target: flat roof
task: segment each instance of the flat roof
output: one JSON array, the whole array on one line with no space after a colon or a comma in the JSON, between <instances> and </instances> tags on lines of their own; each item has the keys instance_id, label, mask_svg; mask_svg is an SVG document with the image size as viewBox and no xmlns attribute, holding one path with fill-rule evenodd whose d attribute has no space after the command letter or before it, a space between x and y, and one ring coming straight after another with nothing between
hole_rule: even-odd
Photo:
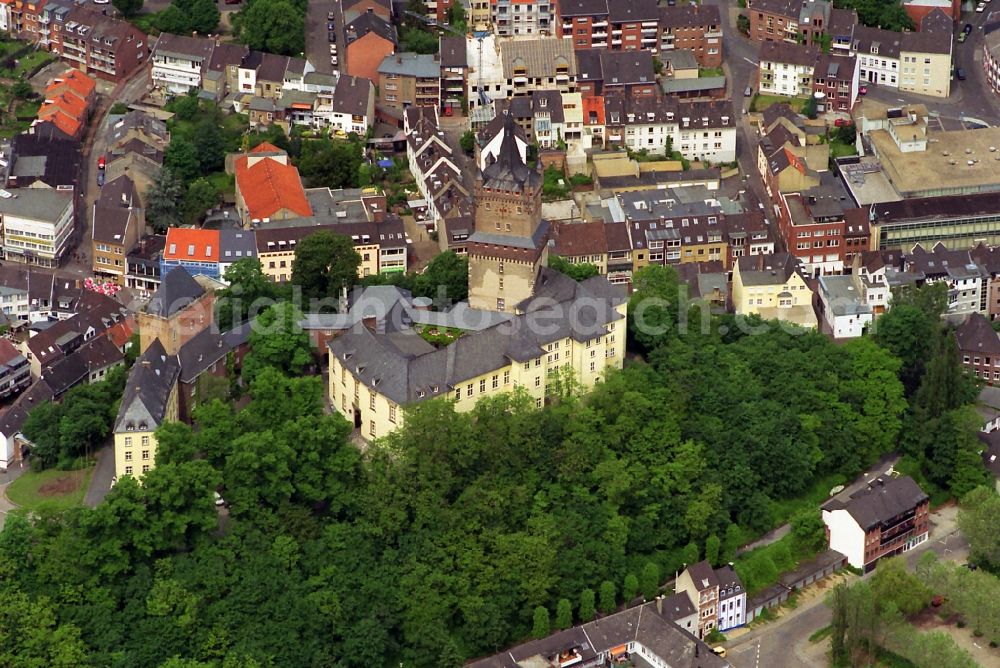
<instances>
[{"instance_id":1,"label":"flat roof","mask_svg":"<svg viewBox=\"0 0 1000 668\"><path fill-rule=\"evenodd\" d=\"M930 191L941 193L950 189L968 192L983 192L1000 190L1000 128L992 128L927 133L927 150L902 153L886 129L869 132L869 139L885 170L887 177L903 197Z\"/></svg>"},{"instance_id":2,"label":"flat roof","mask_svg":"<svg viewBox=\"0 0 1000 668\"><path fill-rule=\"evenodd\" d=\"M858 206L865 206L875 203L898 201L902 199L885 174L878 159L873 156L866 156L857 161L839 160L838 163L845 186Z\"/></svg>"}]
</instances>

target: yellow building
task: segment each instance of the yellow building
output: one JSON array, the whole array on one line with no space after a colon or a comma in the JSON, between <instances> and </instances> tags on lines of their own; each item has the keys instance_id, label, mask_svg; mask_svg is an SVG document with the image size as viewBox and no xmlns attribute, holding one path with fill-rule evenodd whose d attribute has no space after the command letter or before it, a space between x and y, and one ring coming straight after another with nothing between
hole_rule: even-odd
<instances>
[{"instance_id":1,"label":"yellow building","mask_svg":"<svg viewBox=\"0 0 1000 668\"><path fill-rule=\"evenodd\" d=\"M506 321L481 330L467 332L446 347L435 348L413 328L390 331L391 319L373 326L360 322L329 343L329 396L332 406L356 427L365 439L381 438L402 425L405 406L436 397L452 398L458 411L470 410L480 398L523 388L542 406L555 373L570 373L582 387L593 387L608 368L622 368L624 357L627 300L624 286L612 286L602 275L579 283L545 267L540 274L534 297Z\"/></svg>"},{"instance_id":2,"label":"yellow building","mask_svg":"<svg viewBox=\"0 0 1000 668\"><path fill-rule=\"evenodd\" d=\"M816 328L818 323L813 304L813 291L803 278L798 261L793 255L786 253L740 257L734 265L732 281L732 301L737 315L759 315L765 319L775 319L793 323L806 328Z\"/></svg>"},{"instance_id":3,"label":"yellow building","mask_svg":"<svg viewBox=\"0 0 1000 668\"><path fill-rule=\"evenodd\" d=\"M141 355L130 371L114 428L115 456L115 474L118 479L127 475L140 478L154 466L157 446L155 431L164 422L177 420L179 411L178 382L180 366L176 356L167 354L162 344L157 339Z\"/></svg>"}]
</instances>

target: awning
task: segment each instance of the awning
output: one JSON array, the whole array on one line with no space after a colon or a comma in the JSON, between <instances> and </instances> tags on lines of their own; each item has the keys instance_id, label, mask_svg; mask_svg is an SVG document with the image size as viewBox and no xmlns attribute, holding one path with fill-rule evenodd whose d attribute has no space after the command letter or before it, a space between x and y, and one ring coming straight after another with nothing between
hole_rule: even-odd
<instances>
[{"instance_id":1,"label":"awning","mask_svg":"<svg viewBox=\"0 0 1000 668\"><path fill-rule=\"evenodd\" d=\"M610 653L611 658L616 658L626 653L628 647L624 644L611 648Z\"/></svg>"}]
</instances>

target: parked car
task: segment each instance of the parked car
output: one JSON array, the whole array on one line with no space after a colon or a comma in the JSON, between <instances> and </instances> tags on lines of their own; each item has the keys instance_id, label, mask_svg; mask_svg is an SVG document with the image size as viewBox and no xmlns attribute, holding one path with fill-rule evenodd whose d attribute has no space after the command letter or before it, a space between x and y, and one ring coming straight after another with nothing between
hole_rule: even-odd
<instances>
[{"instance_id":1,"label":"parked car","mask_svg":"<svg viewBox=\"0 0 1000 668\"><path fill-rule=\"evenodd\" d=\"M336 66L338 65L338 59L336 55L332 55L330 61L331 65Z\"/></svg>"},{"instance_id":2,"label":"parked car","mask_svg":"<svg viewBox=\"0 0 1000 668\"><path fill-rule=\"evenodd\" d=\"M105 172L103 171L99 171L97 177L97 185L102 188L105 182Z\"/></svg>"},{"instance_id":3,"label":"parked car","mask_svg":"<svg viewBox=\"0 0 1000 668\"><path fill-rule=\"evenodd\" d=\"M336 40L336 33L332 31L328 32L328 41L331 42L335 42Z\"/></svg>"},{"instance_id":4,"label":"parked car","mask_svg":"<svg viewBox=\"0 0 1000 668\"><path fill-rule=\"evenodd\" d=\"M960 32L957 38L957 42L959 43L963 43L965 42L967 38L969 33L965 32Z\"/></svg>"},{"instance_id":5,"label":"parked car","mask_svg":"<svg viewBox=\"0 0 1000 668\"><path fill-rule=\"evenodd\" d=\"M101 155L98 160L98 168L102 170L105 169L106 165L106 157L105 155Z\"/></svg>"},{"instance_id":6,"label":"parked car","mask_svg":"<svg viewBox=\"0 0 1000 668\"><path fill-rule=\"evenodd\" d=\"M980 13L984 12L986 7L986 3L984 2L980 2L976 7L975 11L977 12L975 13Z\"/></svg>"},{"instance_id":7,"label":"parked car","mask_svg":"<svg viewBox=\"0 0 1000 668\"><path fill-rule=\"evenodd\" d=\"M955 75L958 80L962 81L966 80L966 74L964 68L958 67L960 68L956 68Z\"/></svg>"},{"instance_id":8,"label":"parked car","mask_svg":"<svg viewBox=\"0 0 1000 668\"><path fill-rule=\"evenodd\" d=\"M862 96L867 94L868 90L867 86L860 86L858 90L859 95L863 95Z\"/></svg>"},{"instance_id":9,"label":"parked car","mask_svg":"<svg viewBox=\"0 0 1000 668\"><path fill-rule=\"evenodd\" d=\"M968 34L972 32L973 28L972 24L970 23L966 23L963 29L964 33Z\"/></svg>"},{"instance_id":10,"label":"parked car","mask_svg":"<svg viewBox=\"0 0 1000 668\"><path fill-rule=\"evenodd\" d=\"M331 55L336 53L337 51L336 43L331 43L330 46L330 53Z\"/></svg>"},{"instance_id":11,"label":"parked car","mask_svg":"<svg viewBox=\"0 0 1000 668\"><path fill-rule=\"evenodd\" d=\"M333 11L329 11L331 12L328 12L328 19L329 21L333 21L335 17L335 13Z\"/></svg>"},{"instance_id":12,"label":"parked car","mask_svg":"<svg viewBox=\"0 0 1000 668\"><path fill-rule=\"evenodd\" d=\"M332 31L335 29L335 25L331 20L329 23L328 21L327 27L328 31Z\"/></svg>"},{"instance_id":13,"label":"parked car","mask_svg":"<svg viewBox=\"0 0 1000 668\"><path fill-rule=\"evenodd\" d=\"M837 127L846 127L852 124L850 119L841 118L837 118L833 124Z\"/></svg>"},{"instance_id":14,"label":"parked car","mask_svg":"<svg viewBox=\"0 0 1000 668\"><path fill-rule=\"evenodd\" d=\"M712 648L714 653L721 658L725 658L727 654L727 649L721 646L717 646Z\"/></svg>"},{"instance_id":15,"label":"parked car","mask_svg":"<svg viewBox=\"0 0 1000 668\"><path fill-rule=\"evenodd\" d=\"M218 492L214 492L214 502L215 506L220 507L225 505L226 503L224 499Z\"/></svg>"}]
</instances>

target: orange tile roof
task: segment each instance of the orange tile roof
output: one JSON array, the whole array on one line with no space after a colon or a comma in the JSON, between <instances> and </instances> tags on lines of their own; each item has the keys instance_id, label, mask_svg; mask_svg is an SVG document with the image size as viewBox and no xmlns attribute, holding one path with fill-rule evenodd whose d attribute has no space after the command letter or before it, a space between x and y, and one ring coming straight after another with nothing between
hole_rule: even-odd
<instances>
[{"instance_id":1,"label":"orange tile roof","mask_svg":"<svg viewBox=\"0 0 1000 668\"><path fill-rule=\"evenodd\" d=\"M87 109L87 104L85 99L69 91L64 91L52 97L46 96L43 108L52 105L56 106L68 115L79 120L85 117Z\"/></svg>"},{"instance_id":2,"label":"orange tile roof","mask_svg":"<svg viewBox=\"0 0 1000 668\"><path fill-rule=\"evenodd\" d=\"M60 130L71 137L77 137L82 125L80 121L68 115L58 107L54 105L44 105L39 110L38 119L51 122Z\"/></svg>"},{"instance_id":3,"label":"orange tile roof","mask_svg":"<svg viewBox=\"0 0 1000 668\"><path fill-rule=\"evenodd\" d=\"M46 89L46 94L55 89L66 87L72 90L83 98L88 97L96 89L96 82L92 79L78 70L71 69L50 82Z\"/></svg>"},{"instance_id":4,"label":"orange tile roof","mask_svg":"<svg viewBox=\"0 0 1000 668\"><path fill-rule=\"evenodd\" d=\"M106 333L117 348L122 349L130 339L134 332L134 323L132 317L117 323Z\"/></svg>"},{"instance_id":5,"label":"orange tile roof","mask_svg":"<svg viewBox=\"0 0 1000 668\"><path fill-rule=\"evenodd\" d=\"M584 125L605 125L605 108L603 96L588 96L582 98L582 106ZM596 121L591 121L590 116L591 112L596 112Z\"/></svg>"},{"instance_id":6,"label":"orange tile roof","mask_svg":"<svg viewBox=\"0 0 1000 668\"><path fill-rule=\"evenodd\" d=\"M219 262L219 242L220 236L218 230L193 229L189 228L169 228L167 232L163 258L165 260L200 262Z\"/></svg>"},{"instance_id":7,"label":"orange tile roof","mask_svg":"<svg viewBox=\"0 0 1000 668\"><path fill-rule=\"evenodd\" d=\"M284 151L276 146L269 142L265 141L253 148L250 152L252 153L267 152L284 153Z\"/></svg>"},{"instance_id":8,"label":"orange tile roof","mask_svg":"<svg viewBox=\"0 0 1000 668\"><path fill-rule=\"evenodd\" d=\"M269 218L282 209L286 209L300 216L312 216L312 211L305 194L298 171L294 166L283 164L271 158L264 158L254 163L252 167L247 167L247 157L237 158L235 174L237 190L243 198L251 220L261 220Z\"/></svg>"}]
</instances>

